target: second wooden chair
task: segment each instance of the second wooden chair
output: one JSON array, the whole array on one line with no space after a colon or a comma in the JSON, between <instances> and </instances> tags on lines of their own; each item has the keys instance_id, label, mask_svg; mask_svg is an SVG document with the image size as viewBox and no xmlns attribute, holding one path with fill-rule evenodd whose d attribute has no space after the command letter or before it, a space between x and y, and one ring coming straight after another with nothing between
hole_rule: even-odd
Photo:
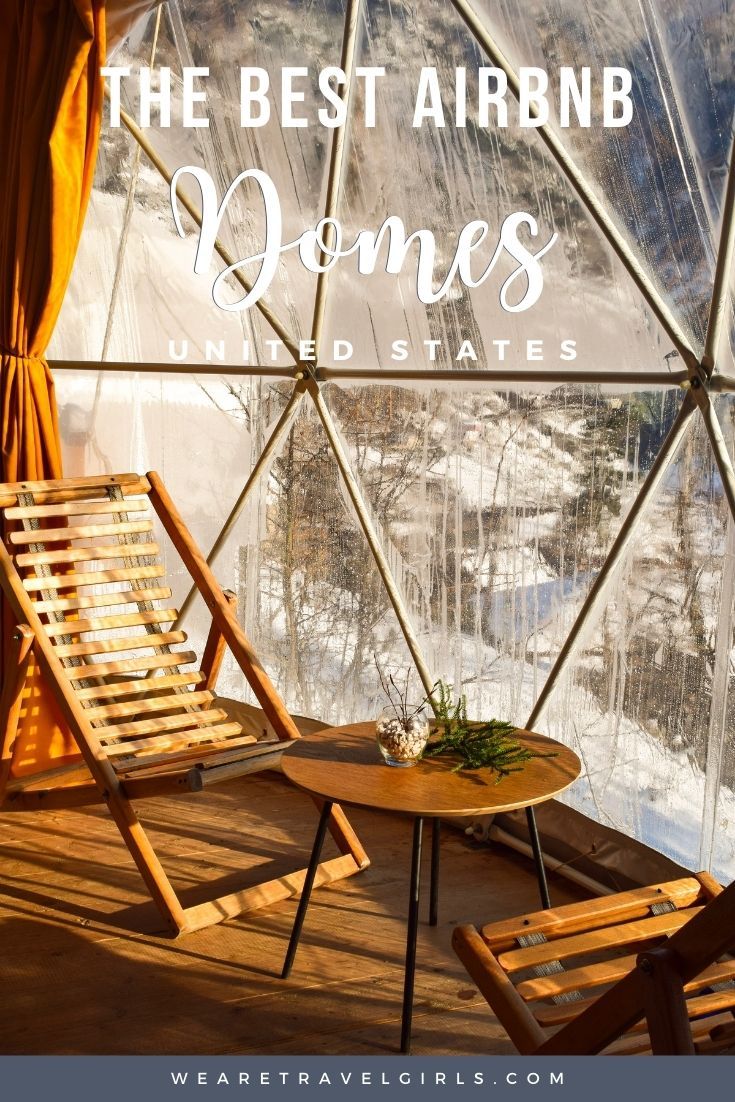
<instances>
[{"instance_id":1,"label":"second wooden chair","mask_svg":"<svg viewBox=\"0 0 735 1102\"><path fill-rule=\"evenodd\" d=\"M473 926L456 927L453 947L520 1053L535 1055L573 1055L653 1052L662 1055L716 1052L735 1047L735 882L725 891L707 873L489 924L479 930Z\"/></svg>"}]
</instances>

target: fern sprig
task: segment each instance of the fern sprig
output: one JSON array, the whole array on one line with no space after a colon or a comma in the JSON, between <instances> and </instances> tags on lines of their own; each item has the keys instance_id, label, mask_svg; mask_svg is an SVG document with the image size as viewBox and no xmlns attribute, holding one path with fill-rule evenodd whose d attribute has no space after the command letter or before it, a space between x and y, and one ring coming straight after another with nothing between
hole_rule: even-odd
<instances>
[{"instance_id":1,"label":"fern sprig","mask_svg":"<svg viewBox=\"0 0 735 1102\"><path fill-rule=\"evenodd\" d=\"M488 768L497 774L496 783L512 773L521 771L525 763L532 758L554 756L553 754L541 754L520 744L513 736L518 729L506 721L493 719L483 722L468 721L466 695L461 695L457 701L453 701L451 691L445 683L439 681L437 694L429 698L436 715L436 733L429 742L422 756L431 757L446 755L458 759L451 772Z\"/></svg>"}]
</instances>

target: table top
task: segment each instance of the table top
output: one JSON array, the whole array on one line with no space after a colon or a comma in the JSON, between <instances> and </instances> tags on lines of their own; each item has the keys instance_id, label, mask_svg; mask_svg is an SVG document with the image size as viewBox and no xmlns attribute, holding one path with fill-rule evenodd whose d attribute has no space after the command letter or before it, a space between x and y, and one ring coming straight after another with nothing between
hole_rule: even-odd
<instances>
[{"instance_id":1,"label":"table top","mask_svg":"<svg viewBox=\"0 0 735 1102\"><path fill-rule=\"evenodd\" d=\"M451 772L456 762L441 757L425 759L410 768L391 767L384 763L376 742L374 721L326 729L306 736L290 745L281 759L283 772L296 785L314 795L337 802L415 816L472 815L494 814L538 804L564 791L580 774L581 764L575 753L557 741L535 733L519 730L515 736L522 745L551 756L529 759L520 770L496 781L497 774L490 770Z\"/></svg>"}]
</instances>

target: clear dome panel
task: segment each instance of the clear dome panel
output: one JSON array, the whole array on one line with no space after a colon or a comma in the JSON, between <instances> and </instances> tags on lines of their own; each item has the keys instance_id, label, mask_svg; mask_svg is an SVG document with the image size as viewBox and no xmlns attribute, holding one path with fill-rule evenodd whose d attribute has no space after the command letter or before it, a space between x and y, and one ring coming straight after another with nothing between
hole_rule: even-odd
<instances>
[{"instance_id":1,"label":"clear dome panel","mask_svg":"<svg viewBox=\"0 0 735 1102\"><path fill-rule=\"evenodd\" d=\"M136 147L129 135L107 130L103 135L93 191L71 278L48 352L49 358L76 361L108 361L175 365L200 364L241 366L259 364L281 368L286 375L295 362L258 309L231 313L218 308L211 299L212 281L225 266L216 255L207 273L198 276L193 273L192 241L178 237L171 214L166 183L142 156L138 165Z\"/></svg>"},{"instance_id":2,"label":"clear dome panel","mask_svg":"<svg viewBox=\"0 0 735 1102\"><path fill-rule=\"evenodd\" d=\"M610 581L601 615L587 625L584 641L567 674L560 680L538 725L547 733L573 747L583 760L583 778L562 798L582 812L652 846L689 868L711 867L714 874L730 880L735 873L726 839L717 849L707 828L708 810L732 824L735 807L734 779L719 770L719 746L732 735L724 735L725 703L731 681L732 589L725 573L732 570L732 554L726 556L727 508L702 419L697 414L657 495L637 529L633 544ZM723 643L724 668L719 670L716 655L718 641Z\"/></svg>"},{"instance_id":3,"label":"clear dome panel","mask_svg":"<svg viewBox=\"0 0 735 1102\"><path fill-rule=\"evenodd\" d=\"M134 145L119 134L109 139L104 133L100 141L94 181L81 238L72 273L48 350L49 357L79 361L99 361L103 355L115 280L116 260L125 225L125 197L136 154ZM133 359L139 346L135 332L130 331L130 352L120 358Z\"/></svg>"},{"instance_id":4,"label":"clear dome panel","mask_svg":"<svg viewBox=\"0 0 735 1102\"><path fill-rule=\"evenodd\" d=\"M725 303L722 317L719 347L714 350L715 364L715 374L722 374L735 381L735 264L732 264L729 276L729 280L725 290Z\"/></svg>"},{"instance_id":5,"label":"clear dome panel","mask_svg":"<svg viewBox=\"0 0 735 1102\"><path fill-rule=\"evenodd\" d=\"M727 733L722 745L718 763L721 771L721 780L717 787L711 814L706 804L703 836L703 843L711 852L711 866L716 876L724 883L731 881L735 875L735 741L732 735L735 718L735 692L730 678L726 708L725 728ZM731 666L732 657L729 653L726 659Z\"/></svg>"},{"instance_id":6,"label":"clear dome panel","mask_svg":"<svg viewBox=\"0 0 735 1102\"><path fill-rule=\"evenodd\" d=\"M584 0L573 0L560 6L555 0L473 0L473 6L515 69L535 65L549 70L551 89L560 66L591 66L593 83L600 80L603 66L624 66L632 75L633 118L627 127L578 126L573 113L571 127L560 129L552 95L552 122L570 154L626 237L697 350L701 350L712 279L716 214L732 113L732 54L733 24L731 4L710 0L703 4L689 0L623 0L613 5L590 5Z\"/></svg>"},{"instance_id":7,"label":"clear dome panel","mask_svg":"<svg viewBox=\"0 0 735 1102\"><path fill-rule=\"evenodd\" d=\"M382 671L393 673L402 686L410 672L409 690L419 703L424 694L364 534L346 498L334 458L312 402L305 401L292 430L272 462L261 507L259 530L241 524L232 537L234 544L247 549L248 598L241 602L242 623L290 709L334 724L375 718L384 706L374 655L378 655Z\"/></svg>"},{"instance_id":8,"label":"clear dome panel","mask_svg":"<svg viewBox=\"0 0 735 1102\"><path fill-rule=\"evenodd\" d=\"M208 272L195 276L193 266L198 231L186 212L181 212L187 238L178 237L172 213L168 186L125 129L103 124L95 183L72 278L48 355L53 358L165 363L264 364L270 367L293 365L293 359L257 307L238 313L219 309L212 300L212 283L227 264L215 254ZM191 58L179 58L178 45L182 33L180 16L163 8L157 37L155 17L150 16L134 32L113 59L116 64L136 67L153 63L172 66L172 82L183 64L193 64ZM155 125L146 131L148 140L185 143L180 148L161 151L173 169L189 162L206 166L213 172L217 164L227 174L226 149L213 151L213 136L200 130L183 128L174 121L169 130ZM271 288L282 287L279 318L291 335L298 331L300 322L291 297L293 289L282 268ZM223 218L222 227L224 242L239 256L241 226ZM244 296L244 289L231 277L226 282L225 298L233 301ZM309 287L300 287L297 294L306 311L311 311ZM213 133L220 114L213 88ZM197 208L202 204L196 186L188 190ZM216 66L212 71L214 84L218 73L230 72L230 67ZM123 81L123 100L130 109L136 106L124 98L128 85ZM179 39L173 35L178 19Z\"/></svg>"},{"instance_id":9,"label":"clear dome panel","mask_svg":"<svg viewBox=\"0 0 735 1102\"><path fill-rule=\"evenodd\" d=\"M530 214L539 226L536 238L521 226L517 237L534 254L556 233L559 237L540 261L544 279L539 299L527 309L515 313L500 304L501 289L516 265L506 252L480 287L468 287L456 275L446 293L434 303L421 301L417 293L418 243L412 244L399 274L386 273L388 244L384 242L374 272L362 274L355 255L339 260L329 275L323 361L335 366L379 369L539 368L592 371L611 378L620 371L681 369L671 342L536 133L518 125L510 105L508 128L477 125L477 68L486 63L468 30L451 4L431 0L418 6L405 0L368 3L357 64L384 67L387 75L377 82L376 126L364 126L365 100L363 81L358 81L339 209L346 247L365 229L376 233L388 216L400 217L408 234L420 228L433 232L437 244L432 292L437 293L453 263L462 227L479 218L489 225L487 237L472 256L472 279L478 279L491 262L504 220L520 211ZM436 67L446 126L425 120L419 128L411 125L422 65ZM469 105L466 126L456 126L456 69L466 69ZM506 290L506 305L517 307L527 287L525 274ZM355 348L351 361L338 359L344 350L333 342L349 340ZM561 343L576 340L576 357L572 359Z\"/></svg>"},{"instance_id":10,"label":"clear dome panel","mask_svg":"<svg viewBox=\"0 0 735 1102\"><path fill-rule=\"evenodd\" d=\"M731 0L657 0L652 6L690 150L695 158L702 196L710 212L711 221L716 224L725 190L729 158L732 148L735 81L733 77L733 58L735 54L735 14Z\"/></svg>"},{"instance_id":11,"label":"clear dome panel","mask_svg":"<svg viewBox=\"0 0 735 1102\"><path fill-rule=\"evenodd\" d=\"M274 384L257 378L231 379L208 376L62 370L55 373L65 475L157 470L202 551L207 555L220 532L291 393L291 384ZM192 582L161 525L155 526L176 608L181 608ZM213 569L222 586L241 593L242 551L231 538L222 550ZM193 602L185 626L198 654L202 651L212 619L200 597ZM265 491L262 484L257 484L240 519L240 532L251 532L250 539L257 541L260 500ZM224 667L218 689L224 695L242 697L242 675L238 681Z\"/></svg>"},{"instance_id":12,"label":"clear dome panel","mask_svg":"<svg viewBox=\"0 0 735 1102\"><path fill-rule=\"evenodd\" d=\"M721 609L714 641L712 664L713 705L707 754L707 783L702 847L705 860L709 857L716 874L725 882L735 876L735 711L735 606L735 526L731 517L727 516L723 556L723 575ZM716 409L730 458L735 457L735 397L729 395L717 398Z\"/></svg>"},{"instance_id":13,"label":"clear dome panel","mask_svg":"<svg viewBox=\"0 0 735 1102\"><path fill-rule=\"evenodd\" d=\"M154 111L145 135L171 172L187 164L205 168L215 183L219 202L234 179L245 169L262 169L272 180L279 196L284 240L293 240L321 218L330 131L316 124L313 106L319 100L315 79L321 66L339 64L344 18L343 4L321 0L308 6L296 0L270 7L267 15L255 0L225 5L209 5L205 15L198 0L172 0L163 10L155 65L170 65L172 86L171 127L161 127ZM310 334L316 278L301 264L297 251L281 253L277 274L264 298L294 339L307 338ZM233 258L239 260L260 253L265 236L265 208L257 183L243 182L230 200L218 234ZM265 126L240 126L240 66L260 67L277 86L268 90L273 106ZM181 77L183 67L207 67L210 75L199 79L198 89L207 91L206 107L197 105L197 114L209 117L209 127L182 126ZM294 88L305 95L304 104L294 108L294 115L311 118L308 128L282 125L279 73L286 67L308 68L308 76L294 78ZM133 52L123 46L114 59L117 65L150 65L150 43L144 39ZM137 119L139 99L137 79L123 81L123 105ZM182 177L183 190L198 208L202 206L199 188L191 177ZM245 292L235 283L224 296L228 302L240 301ZM195 230L188 234L187 267L193 268ZM242 274L252 281L257 273L257 261L243 267ZM203 277L199 301L208 298L212 281Z\"/></svg>"},{"instance_id":14,"label":"clear dome panel","mask_svg":"<svg viewBox=\"0 0 735 1102\"><path fill-rule=\"evenodd\" d=\"M466 389L455 386L421 391L379 385L345 390L329 387L329 402L423 647L432 674L462 689L475 716L498 716L523 725L679 406L677 392L615 394L590 386L567 386L541 392Z\"/></svg>"},{"instance_id":15,"label":"clear dome panel","mask_svg":"<svg viewBox=\"0 0 735 1102\"><path fill-rule=\"evenodd\" d=\"M729 290L726 301L723 318L719 346L715 353L715 374L721 374L727 376L731 379L735 379L735 269L731 275Z\"/></svg>"}]
</instances>

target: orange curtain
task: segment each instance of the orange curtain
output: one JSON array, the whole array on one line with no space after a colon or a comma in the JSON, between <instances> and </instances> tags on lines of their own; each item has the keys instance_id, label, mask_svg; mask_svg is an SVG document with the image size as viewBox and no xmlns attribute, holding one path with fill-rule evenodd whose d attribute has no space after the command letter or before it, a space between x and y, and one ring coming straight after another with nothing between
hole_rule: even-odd
<instances>
[{"instance_id":1,"label":"orange curtain","mask_svg":"<svg viewBox=\"0 0 735 1102\"><path fill-rule=\"evenodd\" d=\"M0 7L0 380L2 482L61 477L61 457L53 382L44 355L68 284L92 185L103 99L103 85L99 70L105 59L105 0L4 0ZM57 715L54 702L34 672L14 757L13 773L30 773L78 756L74 742ZM4 639L8 639L9 613L4 607Z\"/></svg>"}]
</instances>

